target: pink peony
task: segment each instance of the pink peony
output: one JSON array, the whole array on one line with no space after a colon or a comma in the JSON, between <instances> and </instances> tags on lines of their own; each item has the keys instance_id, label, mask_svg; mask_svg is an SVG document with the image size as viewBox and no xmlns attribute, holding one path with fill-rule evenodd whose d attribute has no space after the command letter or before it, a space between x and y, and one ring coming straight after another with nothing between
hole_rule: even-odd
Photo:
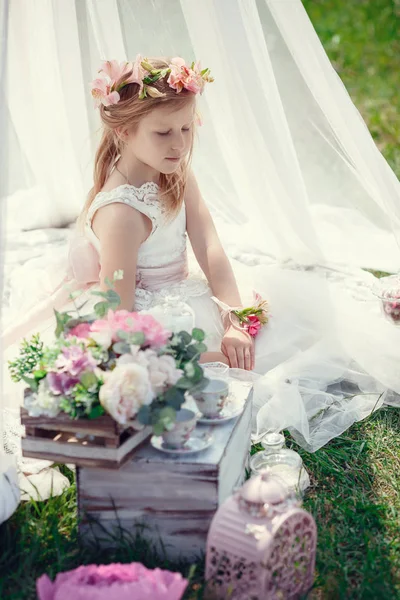
<instances>
[{"instance_id":1,"label":"pink peony","mask_svg":"<svg viewBox=\"0 0 400 600\"><path fill-rule=\"evenodd\" d=\"M132 600L136 598L142 600L180 600L189 582L183 578L181 574L159 569L150 570L139 563L126 564L92 565L79 567L75 570L59 573L53 583L47 575L42 575L36 582L38 600Z\"/></svg>"},{"instance_id":2,"label":"pink peony","mask_svg":"<svg viewBox=\"0 0 400 600\"><path fill-rule=\"evenodd\" d=\"M90 324L88 323L79 323L79 324L70 329L67 335L67 337L76 337L81 339L85 339L89 337L90 335Z\"/></svg>"},{"instance_id":3,"label":"pink peony","mask_svg":"<svg viewBox=\"0 0 400 600\"><path fill-rule=\"evenodd\" d=\"M250 315L248 318L247 330L249 334L253 337L255 337L261 329L262 325L258 317L254 315Z\"/></svg>"},{"instance_id":4,"label":"pink peony","mask_svg":"<svg viewBox=\"0 0 400 600\"><path fill-rule=\"evenodd\" d=\"M109 310L106 319L100 319L91 324L91 333L95 334L99 333L110 339L110 343L120 341L117 331L123 331L127 333L135 333L142 332L145 337L145 344L154 347L160 347L165 345L170 336L170 332L164 329L161 324L150 315L143 315L139 313L131 312L124 310L113 311ZM96 334L92 336L96 341Z\"/></svg>"}]
</instances>

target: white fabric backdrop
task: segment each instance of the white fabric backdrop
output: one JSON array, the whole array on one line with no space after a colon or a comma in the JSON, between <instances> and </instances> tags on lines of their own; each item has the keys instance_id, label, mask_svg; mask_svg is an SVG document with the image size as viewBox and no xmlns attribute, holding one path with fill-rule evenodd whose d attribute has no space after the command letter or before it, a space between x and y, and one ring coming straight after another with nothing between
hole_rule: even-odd
<instances>
[{"instance_id":1,"label":"white fabric backdrop","mask_svg":"<svg viewBox=\"0 0 400 600\"><path fill-rule=\"evenodd\" d=\"M145 54L181 54L189 59L197 57L211 67L217 82L209 87L201 103L205 124L200 135L195 164L200 184L208 201L229 223L246 224L255 248L276 257L308 263L323 260L393 270L399 267L399 183L380 154L328 59L299 0L201 0L157 0L147 3L137 0L82 0L78 3L60 0L14 0L11 4L8 42L10 79L8 105L13 144L11 172L10 192L20 190L10 203L9 226L55 226L74 220L90 186L92 157L96 141L97 118L87 89L103 58L132 58L139 51Z\"/></svg>"},{"instance_id":2,"label":"white fabric backdrop","mask_svg":"<svg viewBox=\"0 0 400 600\"><path fill-rule=\"evenodd\" d=\"M400 393L398 377L400 331L382 320L371 289L373 278L357 268L365 267L395 271L399 268L400 184L377 149L365 125L328 60L300 0L116 0L12 0L9 18L8 54L9 82L7 105L10 136L10 181L8 185L8 232L26 228L59 226L73 221L91 184L91 165L97 138L98 119L87 88L103 59L127 59L137 55L183 55L188 61L199 57L216 78L199 102L204 122L199 135L194 162L201 189L213 213L229 255L250 266L247 273L266 291L274 308L275 323L287 323L283 328L271 326L270 341L276 345L277 360L284 363L258 382L256 403L260 410L254 426L257 434L271 427L291 427L305 447L315 449L381 404L386 387ZM33 302L43 278L28 268L14 283L20 295L29 280L29 295L23 297ZM48 277L48 252L41 257L43 276Z\"/></svg>"}]
</instances>

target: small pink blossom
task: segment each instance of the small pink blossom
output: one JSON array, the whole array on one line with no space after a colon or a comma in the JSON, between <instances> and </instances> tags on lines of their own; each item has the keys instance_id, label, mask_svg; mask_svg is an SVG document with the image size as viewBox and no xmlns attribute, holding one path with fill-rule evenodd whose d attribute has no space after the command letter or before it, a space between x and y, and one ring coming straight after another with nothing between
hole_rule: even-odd
<instances>
[{"instance_id":1,"label":"small pink blossom","mask_svg":"<svg viewBox=\"0 0 400 600\"><path fill-rule=\"evenodd\" d=\"M97 78L92 82L91 87L91 92L95 102L95 106L98 107L102 104L105 106L109 106L118 103L120 99L120 94L116 91L112 91L112 86L103 78Z\"/></svg>"},{"instance_id":2,"label":"small pink blossom","mask_svg":"<svg viewBox=\"0 0 400 600\"><path fill-rule=\"evenodd\" d=\"M202 93L205 85L205 80L201 74L201 68L199 63L193 64L193 69L188 67L183 59L179 57L171 59L170 67L171 71L167 81L169 85L179 93L184 88L196 94L198 93Z\"/></svg>"},{"instance_id":3,"label":"small pink blossom","mask_svg":"<svg viewBox=\"0 0 400 600\"><path fill-rule=\"evenodd\" d=\"M88 323L79 323L79 324L70 329L67 335L67 337L76 337L81 339L85 339L89 337L90 335L90 324Z\"/></svg>"},{"instance_id":4,"label":"small pink blossom","mask_svg":"<svg viewBox=\"0 0 400 600\"><path fill-rule=\"evenodd\" d=\"M262 325L258 317L254 315L250 315L248 318L247 330L249 334L253 337L255 337L261 329Z\"/></svg>"},{"instance_id":5,"label":"small pink blossom","mask_svg":"<svg viewBox=\"0 0 400 600\"><path fill-rule=\"evenodd\" d=\"M57 574L56 578L53 583L47 575L42 575L36 582L37 592L39 600L101 600L131 600L135 598L142 600L180 600L189 582L183 578L181 574L159 569L148 569L139 563L125 564L95 565L81 566L74 570Z\"/></svg>"},{"instance_id":6,"label":"small pink blossom","mask_svg":"<svg viewBox=\"0 0 400 600\"><path fill-rule=\"evenodd\" d=\"M125 61L120 63L116 60L112 60L103 62L102 66L99 73L103 73L108 77L111 84L116 83L131 71L132 71L132 63Z\"/></svg>"}]
</instances>

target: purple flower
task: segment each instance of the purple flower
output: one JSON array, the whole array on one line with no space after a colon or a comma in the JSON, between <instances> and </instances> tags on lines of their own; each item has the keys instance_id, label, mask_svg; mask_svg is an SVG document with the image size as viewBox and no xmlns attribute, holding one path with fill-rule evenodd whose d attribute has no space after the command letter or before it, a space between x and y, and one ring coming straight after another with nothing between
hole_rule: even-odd
<instances>
[{"instance_id":1,"label":"purple flower","mask_svg":"<svg viewBox=\"0 0 400 600\"><path fill-rule=\"evenodd\" d=\"M56 368L63 372L68 373L74 377L78 376L86 371L92 371L96 365L96 362L90 352L76 345L76 346L63 347L62 354L57 359L55 364Z\"/></svg>"},{"instance_id":2,"label":"purple flower","mask_svg":"<svg viewBox=\"0 0 400 600\"><path fill-rule=\"evenodd\" d=\"M173 573L169 571L157 569L151 570L138 563L127 564L93 565L79 567L74 570L58 574L52 583L47 575L43 575L36 581L38 600L100 600L131 600L135 598L142 600L180 600L187 586L187 582L180 573Z\"/></svg>"},{"instance_id":3,"label":"purple flower","mask_svg":"<svg viewBox=\"0 0 400 600\"><path fill-rule=\"evenodd\" d=\"M79 381L79 377L73 377L67 373L49 372L46 377L47 383L50 390L53 395L69 395L74 387Z\"/></svg>"}]
</instances>

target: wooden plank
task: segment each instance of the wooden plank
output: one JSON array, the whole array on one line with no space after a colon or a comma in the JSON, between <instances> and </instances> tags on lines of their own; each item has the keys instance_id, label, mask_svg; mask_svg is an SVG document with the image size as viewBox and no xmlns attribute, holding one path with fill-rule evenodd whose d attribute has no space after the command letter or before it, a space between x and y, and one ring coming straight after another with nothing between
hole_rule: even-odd
<instances>
[{"instance_id":1,"label":"wooden plank","mask_svg":"<svg viewBox=\"0 0 400 600\"><path fill-rule=\"evenodd\" d=\"M144 429L129 437L117 448L109 448L92 444L89 441L85 446L81 443L75 442L66 443L62 441L49 440L41 438L29 437L22 438L22 448L24 456L54 460L54 456L58 456L58 462L66 463L71 462L77 464L88 465L89 460L92 467L98 464L105 464L115 463L116 467L135 449L151 435L151 427L145 427Z\"/></svg>"},{"instance_id":2,"label":"wooden plank","mask_svg":"<svg viewBox=\"0 0 400 600\"><path fill-rule=\"evenodd\" d=\"M97 436L112 438L118 437L124 428L119 426L109 415L104 415L95 419L71 419L67 414L61 414L53 418L43 416L37 417L33 417L29 416L28 411L23 407L21 407L21 423L25 426L38 428L47 430L67 432L87 434Z\"/></svg>"}]
</instances>

